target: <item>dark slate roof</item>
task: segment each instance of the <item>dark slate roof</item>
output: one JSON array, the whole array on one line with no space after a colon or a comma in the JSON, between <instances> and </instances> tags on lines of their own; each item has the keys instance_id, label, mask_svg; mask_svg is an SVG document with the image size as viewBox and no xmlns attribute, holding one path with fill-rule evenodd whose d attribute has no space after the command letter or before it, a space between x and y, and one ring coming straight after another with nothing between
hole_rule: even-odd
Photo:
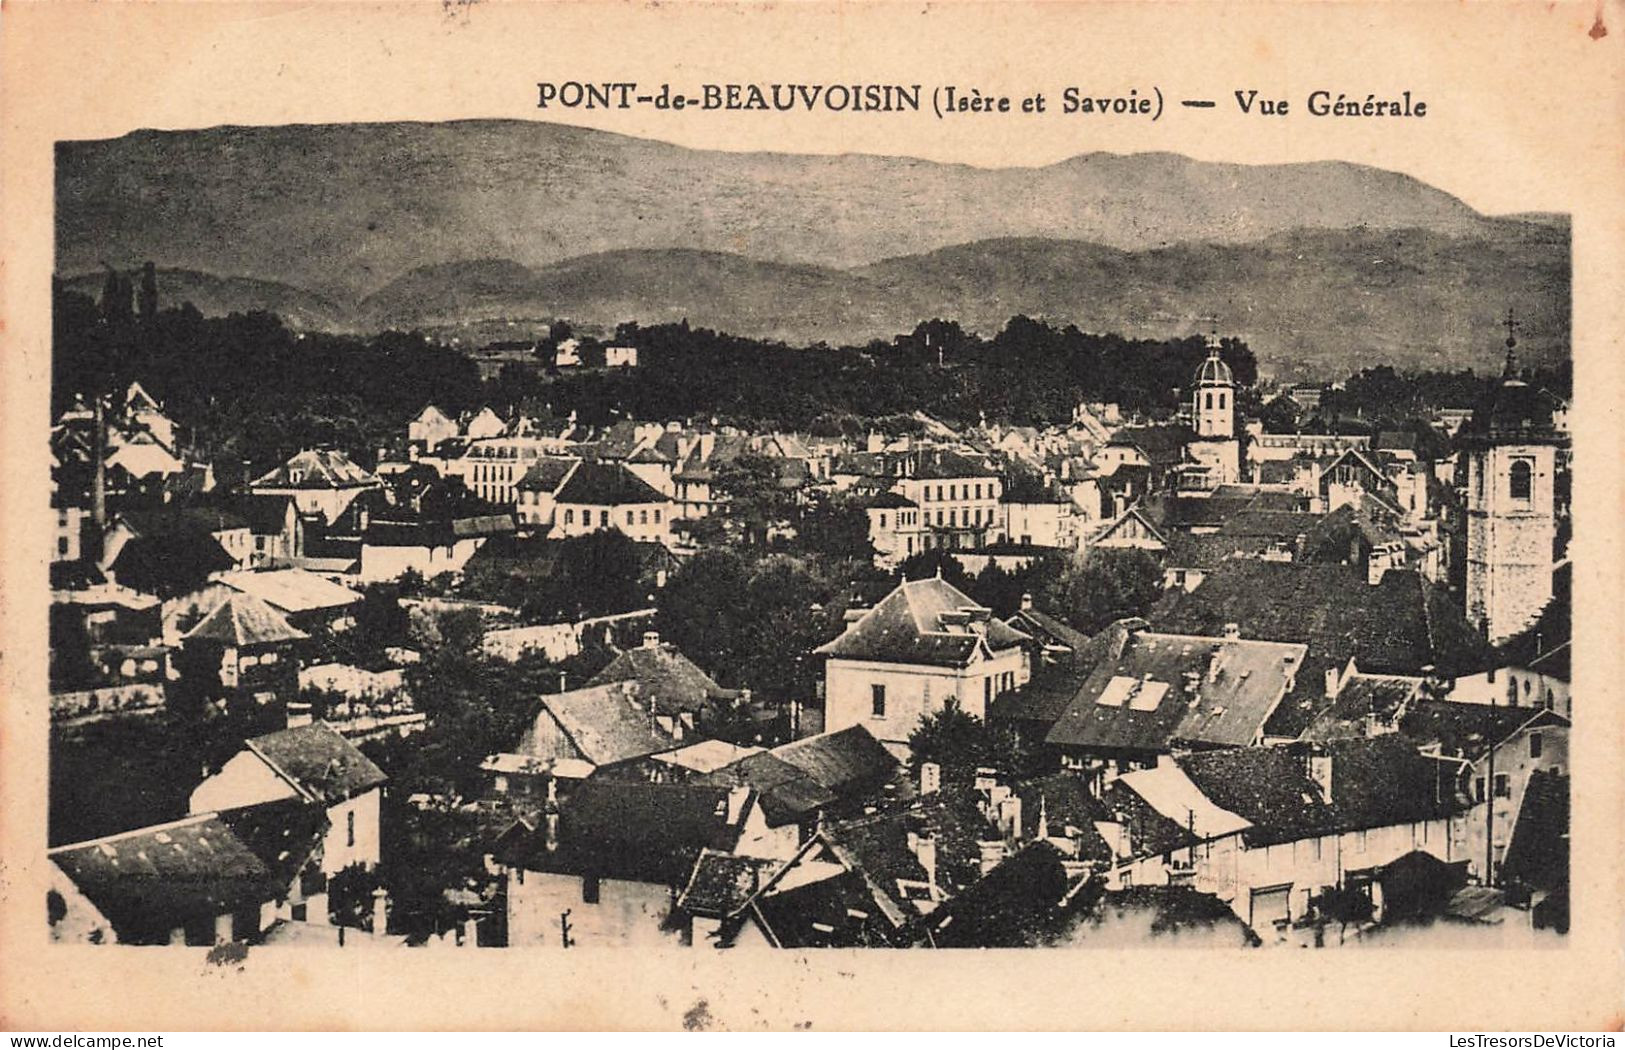
<instances>
[{"instance_id":1,"label":"dark slate roof","mask_svg":"<svg viewBox=\"0 0 1625 1050\"><path fill-rule=\"evenodd\" d=\"M238 648L295 641L309 637L305 633L293 627L284 616L266 602L249 594L236 592L229 595L185 635L185 640L207 640Z\"/></svg>"},{"instance_id":2,"label":"dark slate roof","mask_svg":"<svg viewBox=\"0 0 1625 1050\"><path fill-rule=\"evenodd\" d=\"M998 473L983 460L951 449L926 449L911 457L908 476L925 480L998 477Z\"/></svg>"},{"instance_id":3,"label":"dark slate roof","mask_svg":"<svg viewBox=\"0 0 1625 1050\"><path fill-rule=\"evenodd\" d=\"M1237 623L1245 637L1306 643L1312 655L1342 667L1352 657L1364 671L1388 673L1417 673L1430 664L1446 675L1464 674L1494 666L1495 655L1442 590L1413 571L1389 571L1376 586L1367 584L1363 567L1337 565L1234 560L1216 567L1195 590L1180 596L1153 615L1154 627L1163 631L1202 634L1220 632L1226 623Z\"/></svg>"},{"instance_id":4,"label":"dark slate roof","mask_svg":"<svg viewBox=\"0 0 1625 1050\"><path fill-rule=\"evenodd\" d=\"M1095 751L1165 751L1178 744L1237 746L1252 743L1300 670L1306 648L1295 644L1140 632L1130 637L1119 657L1099 663L1046 737L1049 744ZM1189 682L1196 681L1194 697Z\"/></svg>"},{"instance_id":5,"label":"dark slate roof","mask_svg":"<svg viewBox=\"0 0 1625 1050\"><path fill-rule=\"evenodd\" d=\"M611 765L671 749L678 743L672 734L661 727L643 699L636 683L609 683L542 696L539 720L552 718L582 758L597 766ZM565 757L539 754L534 728L518 746L520 752L546 758Z\"/></svg>"},{"instance_id":6,"label":"dark slate roof","mask_svg":"<svg viewBox=\"0 0 1625 1050\"><path fill-rule=\"evenodd\" d=\"M742 856L707 848L701 851L686 885L676 902L678 908L690 914L715 918L727 918L743 907L786 861Z\"/></svg>"},{"instance_id":7,"label":"dark slate roof","mask_svg":"<svg viewBox=\"0 0 1625 1050\"><path fill-rule=\"evenodd\" d=\"M207 532L194 531L136 535L123 544L110 567L115 577L122 574L133 578L193 582L196 577L234 568L237 561Z\"/></svg>"},{"instance_id":8,"label":"dark slate roof","mask_svg":"<svg viewBox=\"0 0 1625 1050\"><path fill-rule=\"evenodd\" d=\"M1089 645L1090 637L1077 629L1036 607L1027 607L1018 610L1005 622L1014 630L1027 635L1031 638L1047 645L1065 646L1076 652L1083 650Z\"/></svg>"},{"instance_id":9,"label":"dark slate roof","mask_svg":"<svg viewBox=\"0 0 1625 1050\"><path fill-rule=\"evenodd\" d=\"M556 492L555 497L559 503L610 506L669 502L667 498L621 463L583 461Z\"/></svg>"},{"instance_id":10,"label":"dark slate roof","mask_svg":"<svg viewBox=\"0 0 1625 1050\"><path fill-rule=\"evenodd\" d=\"M720 786L744 785L757 792L759 802L769 827L776 827L803 821L824 807L837 802L838 796L809 775L806 771L768 752L757 752L701 777L698 782Z\"/></svg>"},{"instance_id":11,"label":"dark slate roof","mask_svg":"<svg viewBox=\"0 0 1625 1050\"><path fill-rule=\"evenodd\" d=\"M50 857L112 925L120 941L131 943L166 943L171 930L286 896L294 878L315 850L328 821L323 810L296 798L202 815L50 850Z\"/></svg>"},{"instance_id":12,"label":"dark slate roof","mask_svg":"<svg viewBox=\"0 0 1625 1050\"><path fill-rule=\"evenodd\" d=\"M1308 740L1353 739L1369 735L1374 725L1388 725L1420 695L1422 678L1408 676L1371 675L1356 673L1343 682L1333 703L1320 712L1301 736Z\"/></svg>"},{"instance_id":13,"label":"dark slate roof","mask_svg":"<svg viewBox=\"0 0 1625 1050\"><path fill-rule=\"evenodd\" d=\"M124 510L117 516L139 536L204 535L247 527L247 519L233 508L202 504L165 504L161 506Z\"/></svg>"},{"instance_id":14,"label":"dark slate roof","mask_svg":"<svg viewBox=\"0 0 1625 1050\"><path fill-rule=\"evenodd\" d=\"M913 919L919 910L907 905L910 893L898 882L925 883L928 875L910 844L910 833L936 842L936 880L942 894L950 898L980 878L980 842L994 835L973 800L943 792L918 801L912 807L827 825L820 834L841 863L866 877L877 905L898 925Z\"/></svg>"},{"instance_id":15,"label":"dark slate roof","mask_svg":"<svg viewBox=\"0 0 1625 1050\"><path fill-rule=\"evenodd\" d=\"M680 711L699 713L708 711L719 701L730 699L738 695L736 691L723 689L673 645L664 643L653 646L641 646L623 651L589 681L590 687L625 681L638 682L640 696L662 714Z\"/></svg>"},{"instance_id":16,"label":"dark slate roof","mask_svg":"<svg viewBox=\"0 0 1625 1050\"><path fill-rule=\"evenodd\" d=\"M931 942L938 948L1018 948L1045 943L1067 920L1060 906L1070 884L1058 849L1046 842L1028 844L929 916L925 923Z\"/></svg>"},{"instance_id":17,"label":"dark slate roof","mask_svg":"<svg viewBox=\"0 0 1625 1050\"><path fill-rule=\"evenodd\" d=\"M388 776L351 743L325 722L316 722L249 739L244 744L308 799L328 807L360 795L385 783Z\"/></svg>"},{"instance_id":18,"label":"dark slate roof","mask_svg":"<svg viewBox=\"0 0 1625 1050\"><path fill-rule=\"evenodd\" d=\"M898 761L862 725L856 725L781 745L770 752L773 757L801 771L813 783L838 796L849 796L881 783L895 771Z\"/></svg>"},{"instance_id":19,"label":"dark slate roof","mask_svg":"<svg viewBox=\"0 0 1625 1050\"><path fill-rule=\"evenodd\" d=\"M1110 821L1112 815L1105 805L1093 795L1084 779L1070 772L1064 771L1011 784L1011 789L1021 800L1021 841L1030 841L1039 837L1040 823L1046 824L1047 838L1075 838L1080 847L1077 860L1105 863L1113 861L1113 852L1095 828L1095 821ZM1069 829L1076 829L1076 836L1069 836Z\"/></svg>"},{"instance_id":20,"label":"dark slate roof","mask_svg":"<svg viewBox=\"0 0 1625 1050\"><path fill-rule=\"evenodd\" d=\"M1130 445L1140 450L1153 466L1179 463L1183 459L1185 446L1196 440L1196 435L1189 427L1178 424L1122 427L1111 435L1109 445Z\"/></svg>"},{"instance_id":21,"label":"dark slate roof","mask_svg":"<svg viewBox=\"0 0 1625 1050\"><path fill-rule=\"evenodd\" d=\"M1562 440L1554 425L1554 416L1560 406L1559 400L1543 388L1533 387L1514 376L1507 376L1498 384L1487 398L1475 407L1472 417L1462 429L1461 436L1470 443L1538 441L1556 443Z\"/></svg>"},{"instance_id":22,"label":"dark slate roof","mask_svg":"<svg viewBox=\"0 0 1625 1050\"><path fill-rule=\"evenodd\" d=\"M1569 872L1570 778L1555 771L1537 769L1531 773L1517 818L1502 870L1503 878L1534 888L1551 889L1567 882Z\"/></svg>"},{"instance_id":23,"label":"dark slate roof","mask_svg":"<svg viewBox=\"0 0 1625 1050\"><path fill-rule=\"evenodd\" d=\"M1498 746L1524 726L1536 721L1557 725L1566 724L1562 717L1541 708L1452 702L1422 699L1409 704L1398 726L1399 732L1419 747L1437 747L1442 754L1476 758L1493 746Z\"/></svg>"},{"instance_id":24,"label":"dark slate roof","mask_svg":"<svg viewBox=\"0 0 1625 1050\"><path fill-rule=\"evenodd\" d=\"M293 501L290 495L249 495L241 498L236 504L236 508L254 535L273 535L281 533L286 526L289 507Z\"/></svg>"},{"instance_id":25,"label":"dark slate roof","mask_svg":"<svg viewBox=\"0 0 1625 1050\"><path fill-rule=\"evenodd\" d=\"M846 659L956 667L965 667L979 650L998 651L1019 644L1025 637L992 616L973 600L940 577L904 582L852 624L839 636L815 652ZM985 637L964 621L967 610L984 617Z\"/></svg>"},{"instance_id":26,"label":"dark slate roof","mask_svg":"<svg viewBox=\"0 0 1625 1050\"><path fill-rule=\"evenodd\" d=\"M877 509L900 508L914 508L920 506L916 502L895 491L889 491L880 494L869 501L868 506Z\"/></svg>"},{"instance_id":27,"label":"dark slate roof","mask_svg":"<svg viewBox=\"0 0 1625 1050\"><path fill-rule=\"evenodd\" d=\"M1309 772L1310 750L1299 745L1231 749L1194 754L1178 761L1189 780L1213 803L1253 824L1241 834L1252 848L1305 838L1446 817L1456 811L1454 775L1450 765L1422 756L1410 741L1393 734L1368 739L1337 741L1322 745L1331 762L1331 791L1328 799Z\"/></svg>"},{"instance_id":28,"label":"dark slate roof","mask_svg":"<svg viewBox=\"0 0 1625 1050\"><path fill-rule=\"evenodd\" d=\"M848 871L838 875L759 896L749 906L773 944L785 948L869 947L899 946L906 943L906 937L889 920L880 908L866 879L858 872Z\"/></svg>"},{"instance_id":29,"label":"dark slate roof","mask_svg":"<svg viewBox=\"0 0 1625 1050\"><path fill-rule=\"evenodd\" d=\"M537 461L526 473L517 484L517 488L523 491L535 491L554 493L580 461L575 459L563 458L544 458Z\"/></svg>"},{"instance_id":30,"label":"dark slate roof","mask_svg":"<svg viewBox=\"0 0 1625 1050\"><path fill-rule=\"evenodd\" d=\"M559 840L555 850L546 850L545 823L532 835L522 862L536 870L624 879L661 884L676 888L686 884L703 849L731 852L736 844L751 799L747 791L732 800L730 788L705 785L586 780L575 785L560 801Z\"/></svg>"}]
</instances>

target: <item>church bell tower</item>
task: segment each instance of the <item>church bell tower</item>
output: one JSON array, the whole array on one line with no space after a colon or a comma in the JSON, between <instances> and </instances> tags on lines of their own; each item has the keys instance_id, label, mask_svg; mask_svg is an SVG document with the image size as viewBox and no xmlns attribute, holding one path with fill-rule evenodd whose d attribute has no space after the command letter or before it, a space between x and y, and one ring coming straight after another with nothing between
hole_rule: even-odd
<instances>
[{"instance_id":1,"label":"church bell tower","mask_svg":"<svg viewBox=\"0 0 1625 1050\"><path fill-rule=\"evenodd\" d=\"M1465 435L1468 459L1466 615L1494 645L1506 641L1531 624L1551 600L1556 528L1555 483L1558 451L1568 439L1554 424L1556 401L1548 392L1528 385L1518 370L1515 332L1519 324L1509 311L1506 364L1500 381L1490 399L1476 409Z\"/></svg>"}]
</instances>

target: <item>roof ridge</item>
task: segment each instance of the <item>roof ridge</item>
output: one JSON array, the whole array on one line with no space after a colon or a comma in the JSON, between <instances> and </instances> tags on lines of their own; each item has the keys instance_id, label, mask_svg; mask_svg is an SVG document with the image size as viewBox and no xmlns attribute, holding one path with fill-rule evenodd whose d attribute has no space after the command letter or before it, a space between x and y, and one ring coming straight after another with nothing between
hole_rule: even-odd
<instances>
[{"instance_id":1,"label":"roof ridge","mask_svg":"<svg viewBox=\"0 0 1625 1050\"><path fill-rule=\"evenodd\" d=\"M191 814L167 822L135 828L113 833L96 838L49 847L47 851L48 855L95 846L143 834L149 834L198 823L219 816L219 810L212 810L203 813Z\"/></svg>"}]
</instances>

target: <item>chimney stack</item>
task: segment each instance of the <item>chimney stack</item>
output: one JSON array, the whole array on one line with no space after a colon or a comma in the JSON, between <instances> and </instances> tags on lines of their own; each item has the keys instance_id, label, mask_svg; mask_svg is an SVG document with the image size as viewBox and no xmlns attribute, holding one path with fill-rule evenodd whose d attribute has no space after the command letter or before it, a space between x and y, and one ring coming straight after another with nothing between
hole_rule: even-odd
<instances>
[{"instance_id":1,"label":"chimney stack","mask_svg":"<svg viewBox=\"0 0 1625 1050\"><path fill-rule=\"evenodd\" d=\"M660 644L660 636L658 631L650 630L643 633L642 646L645 649L658 649Z\"/></svg>"},{"instance_id":2,"label":"chimney stack","mask_svg":"<svg viewBox=\"0 0 1625 1050\"><path fill-rule=\"evenodd\" d=\"M1223 628L1223 637L1227 640L1238 640L1242 637L1239 623L1233 622L1226 622Z\"/></svg>"},{"instance_id":3,"label":"chimney stack","mask_svg":"<svg viewBox=\"0 0 1625 1050\"><path fill-rule=\"evenodd\" d=\"M545 805L544 834L544 847L550 853L556 851L559 845L560 817L557 795L557 780L551 776L548 781L547 794Z\"/></svg>"},{"instance_id":4,"label":"chimney stack","mask_svg":"<svg viewBox=\"0 0 1625 1050\"><path fill-rule=\"evenodd\" d=\"M1340 675L1336 666L1327 668L1325 675L1325 696L1328 700L1336 698L1340 688Z\"/></svg>"},{"instance_id":5,"label":"chimney stack","mask_svg":"<svg viewBox=\"0 0 1625 1050\"><path fill-rule=\"evenodd\" d=\"M920 765L920 795L925 796L933 795L940 790L941 782L941 767L937 762L927 761Z\"/></svg>"},{"instance_id":6,"label":"chimney stack","mask_svg":"<svg viewBox=\"0 0 1625 1050\"><path fill-rule=\"evenodd\" d=\"M1020 604L1020 608L1023 612L1033 609L1033 595L1029 592L1021 594Z\"/></svg>"},{"instance_id":7,"label":"chimney stack","mask_svg":"<svg viewBox=\"0 0 1625 1050\"><path fill-rule=\"evenodd\" d=\"M939 890L937 876L937 844L934 838L928 837L918 837L915 841L915 851L918 862L925 871L931 896L934 900L938 896Z\"/></svg>"},{"instance_id":8,"label":"chimney stack","mask_svg":"<svg viewBox=\"0 0 1625 1050\"><path fill-rule=\"evenodd\" d=\"M372 894L373 901L372 914L372 932L374 936L383 937L387 932L387 924L389 908L389 894L383 887L377 887Z\"/></svg>"},{"instance_id":9,"label":"chimney stack","mask_svg":"<svg viewBox=\"0 0 1625 1050\"><path fill-rule=\"evenodd\" d=\"M1309 757L1309 776L1315 782L1324 801L1330 805L1333 801L1333 760L1331 755L1326 753L1312 753Z\"/></svg>"}]
</instances>

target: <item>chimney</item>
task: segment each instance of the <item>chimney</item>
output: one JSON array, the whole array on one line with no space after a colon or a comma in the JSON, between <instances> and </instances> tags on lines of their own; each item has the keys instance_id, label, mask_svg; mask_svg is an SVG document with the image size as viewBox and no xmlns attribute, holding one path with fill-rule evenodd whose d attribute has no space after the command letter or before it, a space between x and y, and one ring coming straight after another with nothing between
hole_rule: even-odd
<instances>
[{"instance_id":1,"label":"chimney","mask_svg":"<svg viewBox=\"0 0 1625 1050\"><path fill-rule=\"evenodd\" d=\"M941 767L937 762L927 761L920 765L920 795L927 796L935 794L941 789Z\"/></svg>"},{"instance_id":2,"label":"chimney","mask_svg":"<svg viewBox=\"0 0 1625 1050\"><path fill-rule=\"evenodd\" d=\"M560 818L556 779L550 777L548 782L544 825L544 847L550 853L556 851L559 845Z\"/></svg>"},{"instance_id":3,"label":"chimney","mask_svg":"<svg viewBox=\"0 0 1625 1050\"><path fill-rule=\"evenodd\" d=\"M999 865L1004 858L1005 847L1003 842L998 840L978 841L979 857L979 870L982 875L986 875Z\"/></svg>"},{"instance_id":4,"label":"chimney","mask_svg":"<svg viewBox=\"0 0 1625 1050\"><path fill-rule=\"evenodd\" d=\"M1033 608L1033 595L1029 592L1021 594L1020 605L1021 611L1027 611Z\"/></svg>"},{"instance_id":5,"label":"chimney","mask_svg":"<svg viewBox=\"0 0 1625 1050\"><path fill-rule=\"evenodd\" d=\"M1239 623L1233 622L1226 622L1223 628L1223 637L1227 640L1238 640L1242 637Z\"/></svg>"},{"instance_id":6,"label":"chimney","mask_svg":"<svg viewBox=\"0 0 1625 1050\"><path fill-rule=\"evenodd\" d=\"M464 920L462 927L462 947L478 947L478 940L477 931L478 927L477 920L471 917Z\"/></svg>"},{"instance_id":7,"label":"chimney","mask_svg":"<svg viewBox=\"0 0 1625 1050\"><path fill-rule=\"evenodd\" d=\"M373 901L372 914L372 932L374 936L383 937L387 932L387 924L389 908L389 894L383 887L379 887L372 892Z\"/></svg>"},{"instance_id":8,"label":"chimney","mask_svg":"<svg viewBox=\"0 0 1625 1050\"><path fill-rule=\"evenodd\" d=\"M660 644L660 636L658 631L650 630L643 633L642 646L645 649L658 649Z\"/></svg>"},{"instance_id":9,"label":"chimney","mask_svg":"<svg viewBox=\"0 0 1625 1050\"><path fill-rule=\"evenodd\" d=\"M1389 557L1386 548L1373 548L1367 559L1367 583L1371 586L1376 586L1380 584L1389 566Z\"/></svg>"},{"instance_id":10,"label":"chimney","mask_svg":"<svg viewBox=\"0 0 1625 1050\"><path fill-rule=\"evenodd\" d=\"M1340 686L1340 677L1338 669L1334 666L1327 668L1325 675L1325 696L1328 700L1333 699L1337 696Z\"/></svg>"},{"instance_id":11,"label":"chimney","mask_svg":"<svg viewBox=\"0 0 1625 1050\"><path fill-rule=\"evenodd\" d=\"M918 862L925 871L930 892L933 899L937 898L939 891L937 877L937 844L934 838L922 837L915 837L915 852Z\"/></svg>"},{"instance_id":12,"label":"chimney","mask_svg":"<svg viewBox=\"0 0 1625 1050\"><path fill-rule=\"evenodd\" d=\"M730 789L727 804L727 823L731 826L736 825L742 820L746 805L751 797L751 788L744 786L735 786Z\"/></svg>"},{"instance_id":13,"label":"chimney","mask_svg":"<svg viewBox=\"0 0 1625 1050\"><path fill-rule=\"evenodd\" d=\"M1200 671L1186 670L1182 676L1185 690L1193 704L1198 701L1202 675Z\"/></svg>"},{"instance_id":14,"label":"chimney","mask_svg":"<svg viewBox=\"0 0 1625 1050\"><path fill-rule=\"evenodd\" d=\"M1309 757L1309 776L1315 782L1324 801L1329 804L1333 802L1333 760L1331 755L1326 753L1312 753Z\"/></svg>"},{"instance_id":15,"label":"chimney","mask_svg":"<svg viewBox=\"0 0 1625 1050\"><path fill-rule=\"evenodd\" d=\"M1041 791L1040 806L1036 830L1036 838L1041 840L1049 838L1049 829L1047 811L1047 798ZM1018 829L1019 827L1019 809L1018 811Z\"/></svg>"}]
</instances>

